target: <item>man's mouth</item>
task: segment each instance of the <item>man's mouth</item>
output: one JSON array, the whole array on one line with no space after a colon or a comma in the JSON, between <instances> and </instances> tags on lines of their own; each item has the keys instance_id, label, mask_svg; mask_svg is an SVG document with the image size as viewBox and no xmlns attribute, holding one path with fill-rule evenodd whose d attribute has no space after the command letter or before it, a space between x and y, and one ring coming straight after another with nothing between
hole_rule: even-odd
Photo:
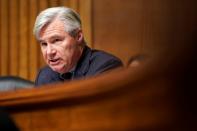
<instances>
[{"instance_id":1,"label":"man's mouth","mask_svg":"<svg viewBox=\"0 0 197 131\"><path fill-rule=\"evenodd\" d=\"M49 59L50 66L51 65L55 65L59 64L59 59Z\"/></svg>"}]
</instances>

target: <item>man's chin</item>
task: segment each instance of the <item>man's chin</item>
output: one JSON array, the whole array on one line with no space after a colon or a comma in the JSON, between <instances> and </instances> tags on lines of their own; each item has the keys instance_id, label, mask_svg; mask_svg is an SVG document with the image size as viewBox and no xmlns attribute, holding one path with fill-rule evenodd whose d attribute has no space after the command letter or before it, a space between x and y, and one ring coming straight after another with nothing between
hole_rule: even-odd
<instances>
[{"instance_id":1,"label":"man's chin","mask_svg":"<svg viewBox=\"0 0 197 131\"><path fill-rule=\"evenodd\" d=\"M64 68L56 67L51 67L53 71L60 73L64 73L65 71L65 69Z\"/></svg>"}]
</instances>

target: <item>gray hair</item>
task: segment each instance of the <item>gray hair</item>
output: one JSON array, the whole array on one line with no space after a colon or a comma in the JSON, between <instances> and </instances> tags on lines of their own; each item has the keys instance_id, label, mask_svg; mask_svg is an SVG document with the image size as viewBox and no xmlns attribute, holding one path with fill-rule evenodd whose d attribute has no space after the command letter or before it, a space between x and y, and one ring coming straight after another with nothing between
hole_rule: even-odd
<instances>
[{"instance_id":1,"label":"gray hair","mask_svg":"<svg viewBox=\"0 0 197 131\"><path fill-rule=\"evenodd\" d=\"M71 35L71 36L75 36L76 34L77 29L80 29L81 27L81 20L79 14L78 14L73 10L71 8L63 7L54 7L46 9L39 14L36 19L34 27L33 32L37 40L39 40L39 36L41 29L45 26L49 24L55 20L57 18L63 22L64 22L65 27L65 31Z\"/></svg>"}]
</instances>

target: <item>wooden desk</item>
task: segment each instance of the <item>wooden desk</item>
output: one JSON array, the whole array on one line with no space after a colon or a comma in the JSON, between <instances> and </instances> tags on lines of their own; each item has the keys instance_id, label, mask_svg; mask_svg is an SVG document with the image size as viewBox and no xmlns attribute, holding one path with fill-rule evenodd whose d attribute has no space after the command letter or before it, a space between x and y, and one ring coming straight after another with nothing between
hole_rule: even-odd
<instances>
[{"instance_id":1,"label":"wooden desk","mask_svg":"<svg viewBox=\"0 0 197 131\"><path fill-rule=\"evenodd\" d=\"M161 66L149 64L145 64L136 68L124 68L115 70L111 72L83 80L78 80L66 83L47 85L39 88L20 90L14 92L0 93L0 106L6 107L7 110L21 131L53 131L76 130L87 130L92 131L97 130L101 131L106 130L114 131L112 130L138 130L181 130L188 127L182 124L183 120L182 121L183 112L180 108L176 88L178 85L175 77L170 74L171 71L165 66Z\"/></svg>"}]
</instances>

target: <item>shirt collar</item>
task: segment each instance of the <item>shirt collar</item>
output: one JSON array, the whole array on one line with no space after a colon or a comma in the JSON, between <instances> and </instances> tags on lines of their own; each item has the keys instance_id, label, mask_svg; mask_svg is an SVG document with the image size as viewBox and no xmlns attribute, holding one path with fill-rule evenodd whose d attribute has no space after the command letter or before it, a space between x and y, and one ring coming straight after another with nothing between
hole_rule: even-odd
<instances>
[{"instance_id":1,"label":"shirt collar","mask_svg":"<svg viewBox=\"0 0 197 131\"><path fill-rule=\"evenodd\" d=\"M76 64L72 69L65 73L62 73L58 76L63 80L72 79L73 78L73 74L76 68Z\"/></svg>"}]
</instances>

